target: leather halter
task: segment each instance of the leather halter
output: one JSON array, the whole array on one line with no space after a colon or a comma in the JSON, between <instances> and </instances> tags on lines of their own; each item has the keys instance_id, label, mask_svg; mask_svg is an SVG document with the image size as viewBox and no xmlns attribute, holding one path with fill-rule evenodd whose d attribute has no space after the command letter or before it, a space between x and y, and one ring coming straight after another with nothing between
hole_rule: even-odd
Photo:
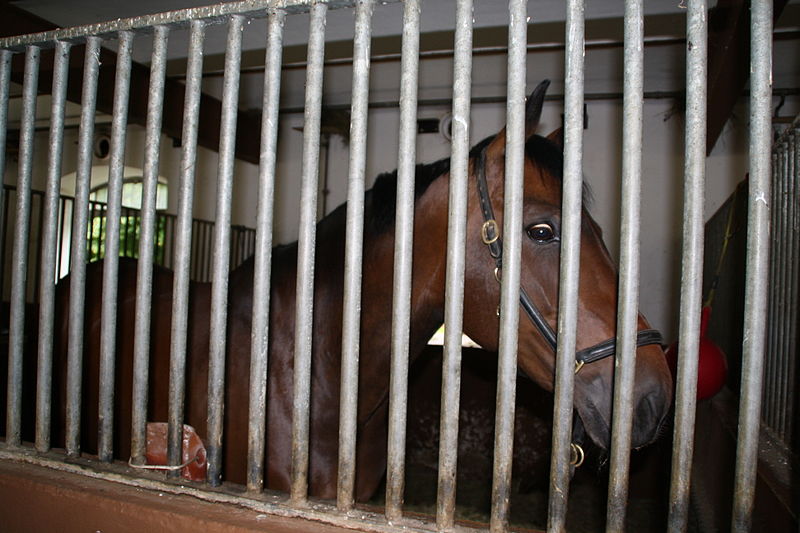
<instances>
[{"instance_id":1,"label":"leather halter","mask_svg":"<svg viewBox=\"0 0 800 533\"><path fill-rule=\"evenodd\" d=\"M480 207L485 221L481 229L481 237L484 243L488 246L490 253L496 264L495 275L499 283L502 266L502 244L499 227L494 217L485 174L485 148L479 151L475 165L475 170ZM520 287L520 303L526 314L554 352L557 348L557 335L528 295L523 287ZM575 374L586 364L596 362L612 355L616 352L616 338L611 338L577 352L575 356L576 361ZM652 328L638 331L637 338L637 347L656 344L662 344L663 340L661 334Z\"/></svg>"}]
</instances>

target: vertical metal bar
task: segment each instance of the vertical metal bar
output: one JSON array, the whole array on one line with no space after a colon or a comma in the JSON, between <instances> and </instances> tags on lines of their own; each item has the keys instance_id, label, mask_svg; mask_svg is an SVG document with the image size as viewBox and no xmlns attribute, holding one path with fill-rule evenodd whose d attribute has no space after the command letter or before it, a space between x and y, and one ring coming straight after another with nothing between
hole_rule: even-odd
<instances>
[{"instance_id":1,"label":"vertical metal bar","mask_svg":"<svg viewBox=\"0 0 800 533\"><path fill-rule=\"evenodd\" d=\"M777 340L777 329L775 325L778 315L777 311L778 289L775 282L779 268L778 260L776 256L778 248L777 243L777 232L773 230L770 235L770 249L768 294L767 299L768 303L767 340L767 349L770 354L774 351ZM773 407L774 401L773 397L775 376L774 356L770 355L765 361L765 383L763 413L765 423L770 427L774 427L776 414ZM778 173L780 156L779 146L771 152L773 177ZM778 225L779 209L772 209L770 222L772 229ZM771 199L772 205L779 205L777 200L779 187L775 185L771 191Z\"/></svg>"},{"instance_id":2,"label":"vertical metal bar","mask_svg":"<svg viewBox=\"0 0 800 533\"><path fill-rule=\"evenodd\" d=\"M68 73L70 44L60 41L56 43L54 62L50 121L48 170L45 195L41 210L44 216L42 226L42 264L40 274L40 293L37 376L36 427L36 450L42 453L50 450L52 379L52 362L54 319L54 312L59 206L63 144L64 119Z\"/></svg>"},{"instance_id":3,"label":"vertical metal bar","mask_svg":"<svg viewBox=\"0 0 800 533\"><path fill-rule=\"evenodd\" d=\"M748 217L748 233L746 262L742 376L732 529L733 533L742 533L750 530L755 488L764 358L766 307L766 292L769 252L769 219L772 70L772 2L754 2L751 8L751 55L750 154Z\"/></svg>"},{"instance_id":4,"label":"vertical metal bar","mask_svg":"<svg viewBox=\"0 0 800 533\"><path fill-rule=\"evenodd\" d=\"M785 143L780 142L773 152L772 157L771 181L772 185L770 210L771 218L770 251L770 280L767 287L769 307L767 326L767 340L765 358L765 386L763 404L765 414L771 414L765 422L778 434L781 415L779 409L781 383L784 379L781 375L781 353L780 349L784 306L784 297L782 279L784 268L782 253L782 219L784 192L783 188L787 156Z\"/></svg>"},{"instance_id":5,"label":"vertical metal bar","mask_svg":"<svg viewBox=\"0 0 800 533\"><path fill-rule=\"evenodd\" d=\"M404 4L401 68L401 80L399 150L397 177L397 199L395 233L391 354L387 474L385 515L389 521L401 519L404 487L405 455L410 318L411 278L413 243L416 125L417 114L420 4L419 0L411 0Z\"/></svg>"},{"instance_id":6,"label":"vertical metal bar","mask_svg":"<svg viewBox=\"0 0 800 533\"><path fill-rule=\"evenodd\" d=\"M259 168L259 191L257 213L257 240L255 254L251 350L247 485L249 491L260 491L263 487L265 453L269 317L273 231L275 171L276 167L283 32L286 13L280 9L269 13L263 101L262 106L261 142Z\"/></svg>"},{"instance_id":7,"label":"vertical metal bar","mask_svg":"<svg viewBox=\"0 0 800 533\"><path fill-rule=\"evenodd\" d=\"M445 299L445 332L441 400L437 509L437 529L445 530L454 528L458 439L459 406L460 400L464 286L469 152L470 134L469 130L472 62L472 29L473 9L472 0L457 2L456 15L453 89L452 151L449 186L448 229Z\"/></svg>"},{"instance_id":8,"label":"vertical metal bar","mask_svg":"<svg viewBox=\"0 0 800 533\"><path fill-rule=\"evenodd\" d=\"M314 257L316 236L315 231L319 169L320 125L322 93L325 27L327 10L327 4L315 4L311 6L309 29L308 57L305 102L300 224L298 244L298 265L297 270L293 406L291 489L291 500L296 504L302 504L307 500L309 447L310 378L312 347Z\"/></svg>"},{"instance_id":9,"label":"vertical metal bar","mask_svg":"<svg viewBox=\"0 0 800 533\"><path fill-rule=\"evenodd\" d=\"M611 454L606 528L606 532L624 531L628 491L633 401L633 390L636 362L640 262L639 257L641 216L640 210L642 146L643 70L643 1L632 0L625 3L623 128L622 167L622 207L620 227L620 278L617 325L617 351L615 362Z\"/></svg>"},{"instance_id":10,"label":"vertical metal bar","mask_svg":"<svg viewBox=\"0 0 800 533\"><path fill-rule=\"evenodd\" d=\"M120 225L126 134L130 84L131 60L133 44L133 36L131 32L124 31L119 33L119 48L117 56L112 122L108 187L107 194L105 249L103 271L101 334L101 343L99 373L99 415L98 456L101 461L109 462L113 461L113 438L117 309L118 272L120 240Z\"/></svg>"},{"instance_id":11,"label":"vertical metal bar","mask_svg":"<svg viewBox=\"0 0 800 533\"><path fill-rule=\"evenodd\" d=\"M24 327L28 262L27 257L30 217L31 179L33 160L33 146L35 130L36 101L38 85L40 49L34 46L27 46L25 54L25 63L20 137L19 168L17 182L16 218L12 254L12 261L9 338L6 434L6 444L10 447L20 446L21 442L22 374L24 343Z\"/></svg>"},{"instance_id":12,"label":"vertical metal bar","mask_svg":"<svg viewBox=\"0 0 800 533\"><path fill-rule=\"evenodd\" d=\"M527 21L526 4L524 0L509 0L509 36L505 162L504 213L503 217L504 257L500 301L499 362L497 389L493 476L491 507L490 530L494 532L506 530L508 522L512 464L517 362L518 327L521 261L521 237L524 184L525 108Z\"/></svg>"},{"instance_id":13,"label":"vertical metal bar","mask_svg":"<svg viewBox=\"0 0 800 533\"><path fill-rule=\"evenodd\" d=\"M205 21L192 21L190 27L190 40L188 54L182 133L182 148L177 220L177 233L175 245L170 357L169 398L167 457L169 465L181 464L185 394L185 373L189 306L190 262L192 234L192 221L200 98L201 90ZM181 472L177 470L172 473L176 478Z\"/></svg>"},{"instance_id":14,"label":"vertical metal bar","mask_svg":"<svg viewBox=\"0 0 800 533\"><path fill-rule=\"evenodd\" d=\"M6 237L6 206L8 199L6 195L6 187L4 183L7 129L8 109L8 104L11 76L11 63L12 53L7 50L0 49L0 299L3 299L4 272L4 268L6 253L5 243Z\"/></svg>"},{"instance_id":15,"label":"vertical metal bar","mask_svg":"<svg viewBox=\"0 0 800 533\"><path fill-rule=\"evenodd\" d=\"M143 462L146 451L146 431L148 404L149 356L151 321L152 283L155 225L156 194L159 170L159 154L165 78L166 59L169 31L167 26L156 26L154 30L146 122L145 145L140 222L135 311L136 319L134 333L134 363L131 444L131 457L136 462Z\"/></svg>"},{"instance_id":16,"label":"vertical metal bar","mask_svg":"<svg viewBox=\"0 0 800 533\"><path fill-rule=\"evenodd\" d=\"M683 247L679 335L679 356L676 393L676 418L673 441L680 444L673 448L670 499L669 531L674 533L686 530L689 511L689 491L694 439L698 355L700 331L700 310L702 303L703 244L704 230L704 189L705 183L707 32L707 9L705 0L694 0L688 3L686 52L687 58L686 82L687 92L686 126L685 130L686 148L684 175Z\"/></svg>"},{"instance_id":17,"label":"vertical metal bar","mask_svg":"<svg viewBox=\"0 0 800 533\"><path fill-rule=\"evenodd\" d=\"M361 291L365 177L371 38L371 21L374 0L362 0L357 3L354 41L350 149L346 226L348 231L345 254L344 302L342 342L342 371L340 399L339 449L337 507L345 512L353 508L354 500L356 453L359 346L361 311Z\"/></svg>"},{"instance_id":18,"label":"vertical metal bar","mask_svg":"<svg viewBox=\"0 0 800 533\"><path fill-rule=\"evenodd\" d=\"M6 140L7 134L8 102L11 76L10 78L12 52L5 50L0 50L0 236L5 239L5 208L7 200L4 181L5 171ZM0 299L2 296L2 286L4 278L2 275L2 267L5 263L5 245L0 248Z\"/></svg>"},{"instance_id":19,"label":"vertical metal bar","mask_svg":"<svg viewBox=\"0 0 800 533\"><path fill-rule=\"evenodd\" d=\"M223 416L225 381L225 364L229 265L230 258L231 206L240 73L242 34L245 17L237 15L230 17L226 47L219 156L216 222L214 227L213 268L211 311L208 396L208 481L213 487L221 484Z\"/></svg>"},{"instance_id":20,"label":"vertical metal bar","mask_svg":"<svg viewBox=\"0 0 800 533\"><path fill-rule=\"evenodd\" d=\"M551 459L551 478L548 523L548 531L564 531L569 488L569 462L574 383L574 357L576 344L577 311L580 259L580 234L582 203L582 149L584 70L584 3L580 1L569 1L567 7L567 28L565 98L565 151L563 184L561 265L560 274L558 322L553 440Z\"/></svg>"},{"instance_id":21,"label":"vertical metal bar","mask_svg":"<svg viewBox=\"0 0 800 533\"><path fill-rule=\"evenodd\" d=\"M789 328L787 353L789 354L789 366L786 375L794 377L798 371L796 359L792 354L796 354L798 349L798 298L800 294L800 245L800 204L798 200L800 196L800 128L796 128L791 139L793 150L793 168L789 177L790 183L790 200L791 212L789 238L791 245L789 263L791 267L789 292L790 296L789 311ZM795 380L790 379L788 385L786 411L787 427L783 442L792 442L795 429Z\"/></svg>"},{"instance_id":22,"label":"vertical metal bar","mask_svg":"<svg viewBox=\"0 0 800 533\"><path fill-rule=\"evenodd\" d=\"M793 199L790 195L790 177L793 170L794 151L791 136L787 133L785 140L785 154L786 161L781 170L780 188L782 195L781 204L773 204L773 209L779 209L781 218L780 232L781 244L781 278L780 285L782 292L781 297L783 301L779 325L781 335L779 339L780 366L779 373L781 377L779 397L777 409L780 414L778 432L781 438L785 440L789 411L787 394L790 380L794 379L793 374L789 374L789 362L793 355L788 349L790 324L788 320L791 308L790 275L792 266L789 260L790 248L792 244L790 238L790 221Z\"/></svg>"},{"instance_id":23,"label":"vertical metal bar","mask_svg":"<svg viewBox=\"0 0 800 533\"><path fill-rule=\"evenodd\" d=\"M84 61L81 114L79 133L75 197L73 205L73 215L70 251L70 282L67 381L66 422L66 447L68 456L77 456L80 452L80 437L82 384L84 311L87 250L86 234L88 223L89 196L92 161L92 152L98 78L100 63L99 59L101 39L97 37L87 37Z\"/></svg>"}]
</instances>

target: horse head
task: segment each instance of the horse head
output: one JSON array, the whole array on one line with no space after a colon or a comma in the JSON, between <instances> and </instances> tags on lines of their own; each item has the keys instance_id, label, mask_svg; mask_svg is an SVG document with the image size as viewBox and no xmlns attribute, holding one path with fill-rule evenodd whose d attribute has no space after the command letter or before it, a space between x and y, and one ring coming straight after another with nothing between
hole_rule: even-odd
<instances>
[{"instance_id":1,"label":"horse head","mask_svg":"<svg viewBox=\"0 0 800 533\"><path fill-rule=\"evenodd\" d=\"M555 370L555 333L557 320L560 250L563 150L556 134L546 138L535 134L548 82L542 82L527 100L524 182L521 265L521 296L518 350L518 368L546 390L553 390ZM603 242L599 227L584 207L581 214L580 265L576 359L587 361L575 375L574 406L590 438L604 450L610 446L611 411L614 374L614 339L616 335L617 288L618 276L615 266ZM504 130L474 148L472 152L468 220L467 266L465 284L464 331L486 349L497 350L499 326L498 309L500 289L495 269L501 266L502 242L504 183L505 134ZM657 333L650 330L646 320L640 314L633 403L632 446L641 447L655 440L670 407L672 396L671 378ZM494 218L496 225L487 221Z\"/></svg>"}]
</instances>

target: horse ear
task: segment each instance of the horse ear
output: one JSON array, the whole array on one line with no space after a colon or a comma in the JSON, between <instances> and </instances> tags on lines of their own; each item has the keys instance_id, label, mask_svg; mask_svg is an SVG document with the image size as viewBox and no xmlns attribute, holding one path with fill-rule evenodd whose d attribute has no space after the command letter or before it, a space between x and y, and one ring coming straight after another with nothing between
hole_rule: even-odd
<instances>
[{"instance_id":1,"label":"horse ear","mask_svg":"<svg viewBox=\"0 0 800 533\"><path fill-rule=\"evenodd\" d=\"M555 144L560 148L563 149L564 141L564 132L563 127L559 127L548 135L546 138Z\"/></svg>"},{"instance_id":2,"label":"horse ear","mask_svg":"<svg viewBox=\"0 0 800 533\"><path fill-rule=\"evenodd\" d=\"M546 92L550 84L550 80L545 79L538 85L527 99L526 108L526 138L528 138L535 133L535 131L538 125Z\"/></svg>"}]
</instances>

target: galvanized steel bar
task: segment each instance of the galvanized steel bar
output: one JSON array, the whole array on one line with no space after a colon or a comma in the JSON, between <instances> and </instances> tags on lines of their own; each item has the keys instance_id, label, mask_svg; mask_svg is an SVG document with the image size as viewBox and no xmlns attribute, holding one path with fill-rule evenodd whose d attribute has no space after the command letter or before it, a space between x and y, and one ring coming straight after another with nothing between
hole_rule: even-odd
<instances>
[{"instance_id":1,"label":"galvanized steel bar","mask_svg":"<svg viewBox=\"0 0 800 533\"><path fill-rule=\"evenodd\" d=\"M706 161L706 133L707 9L705 0L689 1L687 10L686 81L687 92L686 105L684 190L682 272L679 329L679 354L676 390L676 412L673 442L681 444L673 448L670 497L669 532L686 531L689 512L689 493L693 452L698 358L700 331L700 311L702 304L705 169Z\"/></svg>"},{"instance_id":2,"label":"galvanized steel bar","mask_svg":"<svg viewBox=\"0 0 800 533\"><path fill-rule=\"evenodd\" d=\"M182 463L182 448L185 390L185 375L189 305L190 259L192 248L192 221L201 87L205 22L193 21L190 28L190 39L188 52L182 133L181 170L178 195L177 225L175 245L172 316L170 344L169 411L168 416L167 463L172 466ZM173 475L178 476L181 471L172 471Z\"/></svg>"},{"instance_id":3,"label":"galvanized steel bar","mask_svg":"<svg viewBox=\"0 0 800 533\"><path fill-rule=\"evenodd\" d=\"M365 176L371 39L371 22L374 0L362 0L357 3L354 38L349 171L347 201L347 217L346 226L348 233L345 246L345 266L342 344L342 368L341 375L337 507L344 511L352 509L354 502L357 424L359 347L361 311L361 284L362 274Z\"/></svg>"},{"instance_id":4,"label":"galvanized steel bar","mask_svg":"<svg viewBox=\"0 0 800 533\"><path fill-rule=\"evenodd\" d=\"M278 10L270 13L268 27L261 132L261 158L259 168L259 190L257 214L257 228L255 252L252 334L250 378L247 486L250 491L259 491L263 488L265 455L269 317L271 263L274 208L274 190L276 169L278 121L281 72L282 48L285 12Z\"/></svg>"},{"instance_id":5,"label":"galvanized steel bar","mask_svg":"<svg viewBox=\"0 0 800 533\"><path fill-rule=\"evenodd\" d=\"M582 203L582 156L584 69L584 2L575 0L567 3L566 35L565 98L564 102L565 114L564 133L565 141L562 210L562 232L558 324L557 332L558 338L556 365L553 441L551 456L551 477L548 518L548 531L564 531L569 488L569 465L573 400L580 257L580 238Z\"/></svg>"},{"instance_id":6,"label":"galvanized steel bar","mask_svg":"<svg viewBox=\"0 0 800 533\"><path fill-rule=\"evenodd\" d=\"M405 480L405 450L407 409L410 321L410 312L413 239L416 129L418 86L419 29L421 5L419 0L411 0L404 3L402 46L399 148L397 175L397 199L395 231L392 325L391 348L387 476L385 514L389 521L400 519L402 515L402 505Z\"/></svg>"},{"instance_id":7,"label":"galvanized steel bar","mask_svg":"<svg viewBox=\"0 0 800 533\"><path fill-rule=\"evenodd\" d=\"M6 142L7 132L8 104L11 76L11 63L12 53L7 50L0 49L0 235L5 235L5 208L6 200L4 187L3 187L5 172ZM4 247L0 247L0 265L5 265L5 252Z\"/></svg>"},{"instance_id":8,"label":"galvanized steel bar","mask_svg":"<svg viewBox=\"0 0 800 533\"><path fill-rule=\"evenodd\" d=\"M99 393L99 425L98 456L101 461L110 462L114 460L113 449L115 371L117 325L118 278L120 227L126 134L130 86L131 59L133 48L133 33L120 31L117 58L109 159L109 173L105 217L107 222L105 234L105 247L103 273Z\"/></svg>"},{"instance_id":9,"label":"galvanized steel bar","mask_svg":"<svg viewBox=\"0 0 800 533\"><path fill-rule=\"evenodd\" d=\"M642 0L629 0L625 5L623 128L622 159L622 199L620 229L620 261L617 327L617 350L615 360L612 430L612 438L606 528L606 532L624 531L628 493L629 467L631 443L634 380L636 364L640 262L639 258L641 214L640 208L642 155L643 65L643 33L644 17Z\"/></svg>"},{"instance_id":10,"label":"galvanized steel bar","mask_svg":"<svg viewBox=\"0 0 800 533\"><path fill-rule=\"evenodd\" d=\"M294 362L291 491L291 499L296 505L306 502L308 489L310 388L310 375L312 350L314 294L314 265L319 167L320 132L323 72L325 27L327 10L327 4L316 4L312 7L309 25L308 62L306 82L300 216L296 294L295 345Z\"/></svg>"},{"instance_id":11,"label":"galvanized steel bar","mask_svg":"<svg viewBox=\"0 0 800 533\"><path fill-rule=\"evenodd\" d=\"M790 201L791 206L790 231L789 239L791 244L789 263L791 267L789 291L790 297L788 322L789 326L788 341L789 367L787 371L787 376L795 376L798 369L796 359L790 355L798 352L798 308L800 296L800 228L800 194L800 128L795 128L791 140L793 148L793 169L789 178L791 183L789 197L794 200ZM783 442L792 442L796 430L795 421L795 390L794 381L790 380L788 384L786 413L787 425Z\"/></svg>"},{"instance_id":12,"label":"galvanized steel bar","mask_svg":"<svg viewBox=\"0 0 800 533\"><path fill-rule=\"evenodd\" d=\"M789 385L794 378L794 374L789 373L790 361L793 357L794 352L789 351L790 335L790 319L793 294L790 289L791 285L791 280L790 276L793 266L790 262L790 256L792 244L791 235L791 217L794 206L797 202L796 198L791 196L791 177L794 172L794 148L791 135L786 135L785 143L786 147L786 163L782 170L781 189L783 195L781 205L775 204L773 208L781 209L781 279L780 283L782 291L783 307L781 314L780 333L780 372L781 378L778 407L780 418L778 432L781 438L786 442L786 432L789 421L787 415L791 413L790 406L791 400L788 395Z\"/></svg>"},{"instance_id":13,"label":"galvanized steel bar","mask_svg":"<svg viewBox=\"0 0 800 533\"><path fill-rule=\"evenodd\" d=\"M501 285L497 388L493 473L491 504L490 531L505 531L508 525L512 467L517 365L520 280L521 275L522 215L524 186L525 130L527 13L525 0L509 0L509 40L507 88L504 202L503 215L504 260Z\"/></svg>"},{"instance_id":14,"label":"galvanized steel bar","mask_svg":"<svg viewBox=\"0 0 800 533\"><path fill-rule=\"evenodd\" d=\"M151 329L152 282L155 230L155 218L156 198L159 168L160 142L165 78L166 58L169 30L166 26L156 26L154 30L147 111L139 243L137 270L134 339L134 362L131 443L131 457L136 462L143 462L146 451L146 430L148 406L150 333Z\"/></svg>"},{"instance_id":15,"label":"galvanized steel bar","mask_svg":"<svg viewBox=\"0 0 800 533\"><path fill-rule=\"evenodd\" d=\"M214 228L213 263L208 388L208 435L207 439L208 463L207 480L214 487L221 483L222 465L223 408L224 404L228 290L230 262L231 207L240 75L242 35L245 18L234 14L229 23L225 57L225 70L220 131L216 217Z\"/></svg>"},{"instance_id":16,"label":"galvanized steel bar","mask_svg":"<svg viewBox=\"0 0 800 533\"><path fill-rule=\"evenodd\" d=\"M741 393L732 526L733 533L743 533L750 530L755 489L764 359L767 284L769 251L769 223L771 118L772 76L772 2L754 2L751 8L751 54L750 155L748 213L748 232L746 262L742 374Z\"/></svg>"},{"instance_id":17,"label":"galvanized steel bar","mask_svg":"<svg viewBox=\"0 0 800 533\"><path fill-rule=\"evenodd\" d=\"M68 342L66 421L66 448L68 456L77 456L80 452L81 397L82 391L84 311L87 251L86 233L88 218L94 127L99 69L100 64L99 60L101 39L97 37L87 37L86 42L83 75L81 114L79 133L75 197L73 204L70 256L70 285Z\"/></svg>"},{"instance_id":18,"label":"galvanized steel bar","mask_svg":"<svg viewBox=\"0 0 800 533\"><path fill-rule=\"evenodd\" d=\"M137 33L150 33L154 26L169 26L175 28L188 26L192 21L202 19L208 24L222 24L232 15L241 15L250 18L264 17L267 9L281 9L289 13L300 13L308 11L310 7L320 0L238 0L240 1L220 2L205 6L164 12L110 21L23 35L0 38L0 48L21 48L30 44L52 45L56 40L82 42L86 35L107 36L111 37L120 31L133 31ZM352 5L352 0L325 0L327 4L336 7ZM384 0L385 3L399 0Z\"/></svg>"},{"instance_id":19,"label":"galvanized steel bar","mask_svg":"<svg viewBox=\"0 0 800 533\"><path fill-rule=\"evenodd\" d=\"M22 372L25 333L24 328L27 280L31 200L31 183L36 112L36 103L39 73L40 49L34 46L27 46L25 54L25 65L23 85L22 108L19 147L19 167L17 181L16 210L12 256L10 312L8 351L6 443L10 448L21 445Z\"/></svg>"},{"instance_id":20,"label":"galvanized steel bar","mask_svg":"<svg viewBox=\"0 0 800 533\"><path fill-rule=\"evenodd\" d=\"M54 59L49 141L48 168L45 194L42 207L43 217L41 228L42 262L40 274L39 317L37 369L36 416L36 431L35 444L37 451L44 453L50 450L52 381L52 364L54 321L55 282L58 238L59 199L61 182L61 167L63 148L64 117L66 102L70 44L59 41L56 45Z\"/></svg>"},{"instance_id":21,"label":"galvanized steel bar","mask_svg":"<svg viewBox=\"0 0 800 533\"><path fill-rule=\"evenodd\" d=\"M778 248L777 243L777 232L773 230L770 234L770 242L769 278L767 302L768 309L767 334L767 349L770 354L765 361L765 385L762 417L767 426L774 428L777 415L774 406L775 402L774 398L776 375L775 356L774 352L778 337L776 323L778 319L777 304L779 290L775 281L780 267L776 256ZM778 143L771 153L773 180L778 182L771 188L771 205L778 206L777 200L780 183L780 179L775 177L780 168L781 147ZM772 228L776 228L778 224L779 209L770 209L770 223Z\"/></svg>"},{"instance_id":22,"label":"galvanized steel bar","mask_svg":"<svg viewBox=\"0 0 800 533\"><path fill-rule=\"evenodd\" d=\"M437 526L440 531L453 528L456 502L456 481L461 370L464 285L466 245L466 230L469 172L470 131L469 127L472 65L472 33L473 5L471 0L465 0L457 3L456 10L452 121L452 149L449 186L448 225L445 301L445 331L442 378L437 501Z\"/></svg>"},{"instance_id":23,"label":"galvanized steel bar","mask_svg":"<svg viewBox=\"0 0 800 533\"><path fill-rule=\"evenodd\" d=\"M763 412L764 422L777 433L779 432L779 421L782 415L779 411L780 386L784 378L781 374L781 329L784 311L785 288L781 282L785 268L782 255L782 216L785 211L784 198L784 190L787 156L785 142L777 141L772 154L772 172L770 254L769 268L767 333L765 365Z\"/></svg>"}]
</instances>

